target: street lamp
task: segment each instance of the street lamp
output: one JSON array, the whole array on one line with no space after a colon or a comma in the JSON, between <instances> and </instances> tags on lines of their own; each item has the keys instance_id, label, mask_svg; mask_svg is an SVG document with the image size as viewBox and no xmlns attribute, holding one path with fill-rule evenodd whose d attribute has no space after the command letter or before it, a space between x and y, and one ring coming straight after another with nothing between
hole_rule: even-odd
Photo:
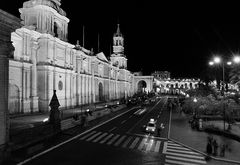
<instances>
[{"instance_id":1,"label":"street lamp","mask_svg":"<svg viewBox=\"0 0 240 165\"><path fill-rule=\"evenodd\" d=\"M237 56L237 55L233 57L231 61L225 61L225 59L220 58L222 57L215 56L212 61L209 62L209 65L212 66L216 64L216 65L218 64L222 64L222 77L223 81L222 79L223 87L222 85L223 99L223 113L224 129L225 132L225 102L224 104L225 98L225 91L224 93L225 89L225 64L230 65L232 65L234 63L240 63L240 56Z\"/></svg>"},{"instance_id":2,"label":"street lamp","mask_svg":"<svg viewBox=\"0 0 240 165\"><path fill-rule=\"evenodd\" d=\"M194 116L196 116L196 105L194 107ZM196 104L197 103L197 99L195 98L194 97L193 102Z\"/></svg>"}]
</instances>

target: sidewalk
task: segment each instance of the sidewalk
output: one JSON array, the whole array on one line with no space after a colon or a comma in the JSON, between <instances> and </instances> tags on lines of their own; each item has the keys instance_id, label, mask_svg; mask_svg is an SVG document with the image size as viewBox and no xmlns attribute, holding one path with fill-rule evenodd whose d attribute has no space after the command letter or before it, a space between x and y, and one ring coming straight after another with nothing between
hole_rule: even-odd
<instances>
[{"instance_id":1,"label":"sidewalk","mask_svg":"<svg viewBox=\"0 0 240 165\"><path fill-rule=\"evenodd\" d=\"M186 115L183 113L180 114L173 110L171 122L171 131L170 138L185 145L195 149L201 152L206 153L207 138L210 134L207 133L202 131L202 132L195 130L193 130L188 122L188 121L190 117ZM240 165L240 154L239 150L240 148L240 144L239 142L225 137L212 134L213 138L217 140L218 144L227 144L229 147L229 149L225 151L225 157L216 156L217 159L221 159L237 161ZM218 164L220 164L219 161ZM219 156L219 151L218 154Z\"/></svg>"},{"instance_id":2,"label":"sidewalk","mask_svg":"<svg viewBox=\"0 0 240 165\"><path fill-rule=\"evenodd\" d=\"M49 113L39 113L35 114L30 114L10 116L10 132L20 131L25 129L32 128L35 126L37 126L43 124L45 120L47 120L49 116ZM71 117L75 114L80 114L84 112L86 111L84 110L91 108L89 107L93 105L83 105L82 107L74 108L75 109L61 110L63 111L59 110L63 113L61 114L62 119L65 119ZM102 103L97 103L93 106L95 106L95 111L97 111L105 107L106 104L111 105L115 104L118 102L116 101L110 101L112 102Z\"/></svg>"},{"instance_id":3,"label":"sidewalk","mask_svg":"<svg viewBox=\"0 0 240 165\"><path fill-rule=\"evenodd\" d=\"M213 126L220 129L220 130L224 130L224 124L222 120L220 121L204 121L203 123L203 127L206 126ZM231 129L229 131L230 133L240 137L240 123L238 122L235 123L231 125ZM225 126L226 131L228 128L228 124L226 121Z\"/></svg>"}]
</instances>

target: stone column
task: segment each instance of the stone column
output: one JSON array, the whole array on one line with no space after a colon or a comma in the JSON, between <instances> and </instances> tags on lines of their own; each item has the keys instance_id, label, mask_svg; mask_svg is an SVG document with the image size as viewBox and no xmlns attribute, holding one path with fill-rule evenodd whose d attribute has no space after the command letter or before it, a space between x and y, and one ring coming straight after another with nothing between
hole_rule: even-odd
<instances>
[{"instance_id":1,"label":"stone column","mask_svg":"<svg viewBox=\"0 0 240 165\"><path fill-rule=\"evenodd\" d=\"M81 92L82 102L82 106L85 102L84 97L84 86L85 88L84 81L84 76L82 74L81 79L81 85L82 89Z\"/></svg>"},{"instance_id":2,"label":"stone column","mask_svg":"<svg viewBox=\"0 0 240 165\"><path fill-rule=\"evenodd\" d=\"M85 83L84 89L85 93L84 91L85 95L84 96L85 98L85 104L87 104L88 103L87 96L88 91L86 90L88 89L87 78L88 78L85 74L84 78L85 76L84 85Z\"/></svg>"},{"instance_id":3,"label":"stone column","mask_svg":"<svg viewBox=\"0 0 240 165\"><path fill-rule=\"evenodd\" d=\"M93 103L95 103L96 102L95 97L96 97L95 94L96 94L95 87L95 79L93 75L92 82L92 90L93 96L92 94L93 99Z\"/></svg>"},{"instance_id":4,"label":"stone column","mask_svg":"<svg viewBox=\"0 0 240 165\"><path fill-rule=\"evenodd\" d=\"M79 87L79 102L81 106L82 104L82 75L79 75L79 83L78 81Z\"/></svg>"},{"instance_id":5,"label":"stone column","mask_svg":"<svg viewBox=\"0 0 240 165\"><path fill-rule=\"evenodd\" d=\"M32 52L32 60L31 77L32 77L31 82L31 87L32 85L31 92L31 111L33 112L37 112L38 110L38 104L37 87L37 66L36 68L37 62L36 58L37 54L37 51L39 47L37 42L34 41L33 43Z\"/></svg>"},{"instance_id":6,"label":"stone column","mask_svg":"<svg viewBox=\"0 0 240 165\"><path fill-rule=\"evenodd\" d=\"M0 94L1 92L0 99L0 105L1 103L0 110L0 165L3 157L4 158L6 155L7 154L6 149L8 148L7 145L9 141L9 128L8 101L8 94L9 74L9 66L8 55L11 50L9 51L10 48L14 49L10 42L2 42L0 38L0 41L0 86Z\"/></svg>"},{"instance_id":7,"label":"stone column","mask_svg":"<svg viewBox=\"0 0 240 165\"><path fill-rule=\"evenodd\" d=\"M92 77L89 77L89 103L92 103Z\"/></svg>"}]
</instances>

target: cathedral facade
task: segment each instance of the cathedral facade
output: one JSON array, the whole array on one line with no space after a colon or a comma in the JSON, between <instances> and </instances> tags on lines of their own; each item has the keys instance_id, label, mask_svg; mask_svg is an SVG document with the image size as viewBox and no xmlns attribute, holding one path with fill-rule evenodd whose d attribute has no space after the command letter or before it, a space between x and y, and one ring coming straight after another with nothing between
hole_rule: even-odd
<instances>
[{"instance_id":1,"label":"cathedral facade","mask_svg":"<svg viewBox=\"0 0 240 165\"><path fill-rule=\"evenodd\" d=\"M66 16L66 13L60 8L61 0L30 0L23 3L23 7L19 9L21 16L23 26L11 34L11 39L15 49L13 54L9 61L9 101L9 114L40 112L45 112L49 111L49 103L55 89L62 109L73 108L80 105L123 98L134 95L134 76L127 68L127 59L124 53L124 39L118 24L116 33L113 36L113 52L108 60L102 52L96 54L82 47L78 43L74 45L67 42L69 20Z\"/></svg>"}]
</instances>

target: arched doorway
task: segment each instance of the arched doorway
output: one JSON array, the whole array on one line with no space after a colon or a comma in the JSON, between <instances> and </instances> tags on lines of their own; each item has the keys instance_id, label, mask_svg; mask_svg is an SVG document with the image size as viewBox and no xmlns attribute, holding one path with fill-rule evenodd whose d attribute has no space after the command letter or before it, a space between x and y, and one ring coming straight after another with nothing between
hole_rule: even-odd
<instances>
[{"instance_id":1,"label":"arched doorway","mask_svg":"<svg viewBox=\"0 0 240 165\"><path fill-rule=\"evenodd\" d=\"M138 92L142 93L140 92L146 92L147 83L143 80L142 80L138 82Z\"/></svg>"},{"instance_id":2,"label":"arched doorway","mask_svg":"<svg viewBox=\"0 0 240 165\"><path fill-rule=\"evenodd\" d=\"M100 82L98 86L99 86L99 101L104 101L103 88L103 86L101 82Z\"/></svg>"},{"instance_id":3,"label":"arched doorway","mask_svg":"<svg viewBox=\"0 0 240 165\"><path fill-rule=\"evenodd\" d=\"M9 84L9 97L8 101L9 99L8 104L9 114L13 114L20 113L20 93L19 89L17 85Z\"/></svg>"}]
</instances>

